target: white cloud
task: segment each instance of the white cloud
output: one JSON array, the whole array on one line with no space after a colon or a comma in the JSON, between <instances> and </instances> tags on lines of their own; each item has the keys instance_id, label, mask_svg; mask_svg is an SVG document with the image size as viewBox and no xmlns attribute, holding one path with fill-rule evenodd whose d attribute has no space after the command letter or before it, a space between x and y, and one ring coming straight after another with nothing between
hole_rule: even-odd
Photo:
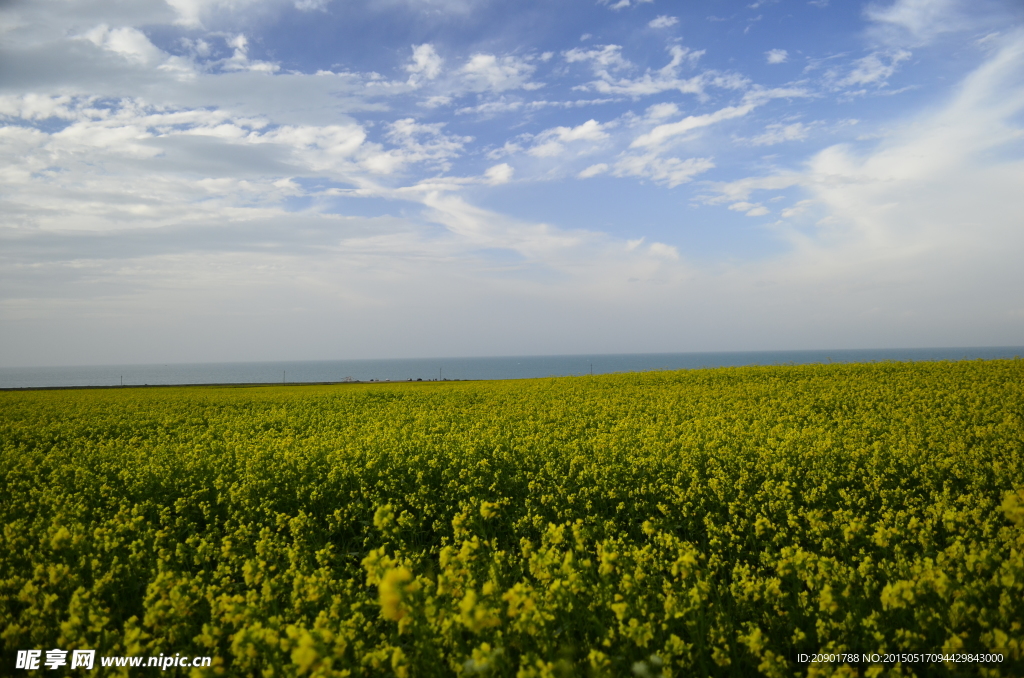
<instances>
[{"instance_id":1,"label":"white cloud","mask_svg":"<svg viewBox=\"0 0 1024 678\"><path fill-rule=\"evenodd\" d=\"M683 93L702 95L707 86L735 89L741 88L748 84L746 80L738 76L710 71L685 79L678 77L683 66L694 66L704 52L675 45L668 47L671 58L668 64L655 71L648 70L638 78L621 77L617 72L629 69L633 66L621 56L621 46L608 44L600 49L586 50L575 48L563 53L568 63L589 62L597 79L577 89L590 89L606 94L614 94L638 97L674 90Z\"/></svg>"},{"instance_id":2,"label":"white cloud","mask_svg":"<svg viewBox=\"0 0 1024 678\"><path fill-rule=\"evenodd\" d=\"M475 106L462 107L455 111L457 115L474 114L485 116L495 115L519 110L524 106L524 102L519 100L507 100L503 97L497 100L484 102Z\"/></svg>"},{"instance_id":3,"label":"white cloud","mask_svg":"<svg viewBox=\"0 0 1024 678\"><path fill-rule=\"evenodd\" d=\"M409 84L414 85L419 83L421 79L432 80L440 74L443 60L437 53L431 44L427 43L417 46L413 46L413 53L411 62L405 66L405 70L410 73Z\"/></svg>"},{"instance_id":4,"label":"white cloud","mask_svg":"<svg viewBox=\"0 0 1024 678\"><path fill-rule=\"evenodd\" d=\"M71 97L64 95L49 96L31 93L18 96L14 95L0 95L0 115L27 120L44 120L49 118L72 119L77 115L68 108L72 101Z\"/></svg>"},{"instance_id":5,"label":"white cloud","mask_svg":"<svg viewBox=\"0 0 1024 678\"><path fill-rule=\"evenodd\" d=\"M605 163L599 163L589 166L577 174L578 178L583 179L590 178L606 172L608 171L609 165Z\"/></svg>"},{"instance_id":6,"label":"white cloud","mask_svg":"<svg viewBox=\"0 0 1024 678\"><path fill-rule=\"evenodd\" d=\"M781 172L777 174L759 177L750 177L728 182L709 183L709 187L718 195L704 198L708 204L718 204L737 201L746 201L754 191L769 190L774 191L786 189L801 184L804 176L797 172Z\"/></svg>"},{"instance_id":7,"label":"white cloud","mask_svg":"<svg viewBox=\"0 0 1024 678\"><path fill-rule=\"evenodd\" d=\"M661 124L634 139L629 148L660 148L674 138L700 128L711 126L720 122L745 116L758 107L773 99L805 97L810 94L805 90L797 88L782 88L768 89L754 88L746 93L741 104L722 108L709 114L692 115L675 122Z\"/></svg>"},{"instance_id":8,"label":"white cloud","mask_svg":"<svg viewBox=\"0 0 1024 678\"><path fill-rule=\"evenodd\" d=\"M530 77L535 70L535 65L511 55L500 57L490 54L479 53L472 56L461 70L463 82L467 90L475 92L491 92L498 93L509 90L518 89L532 90L539 88L543 84L530 82Z\"/></svg>"},{"instance_id":9,"label":"white cloud","mask_svg":"<svg viewBox=\"0 0 1024 678\"><path fill-rule=\"evenodd\" d=\"M534 144L527 153L536 157L554 157L560 155L566 150L565 145L574 142L582 141L587 142L599 142L608 138L607 124L603 125L595 120L591 119L575 127L560 126L543 131L534 138Z\"/></svg>"},{"instance_id":10,"label":"white cloud","mask_svg":"<svg viewBox=\"0 0 1024 678\"><path fill-rule=\"evenodd\" d=\"M778 64L786 62L788 58L788 54L787 50L781 49L772 49L765 53L766 57L767 63L772 64Z\"/></svg>"},{"instance_id":11,"label":"white cloud","mask_svg":"<svg viewBox=\"0 0 1024 678\"><path fill-rule=\"evenodd\" d=\"M773 145L789 141L798 141L808 138L809 127L802 123L798 122L786 125L781 123L775 123L767 125L763 134L754 137L749 140L751 144L756 146L769 145Z\"/></svg>"},{"instance_id":12,"label":"white cloud","mask_svg":"<svg viewBox=\"0 0 1024 678\"><path fill-rule=\"evenodd\" d=\"M608 136L606 131L607 125L603 125L595 120L591 119L573 128L563 127L558 127L541 134L543 135L550 134L556 137L561 141L566 142L581 140L592 141L596 141L604 139Z\"/></svg>"},{"instance_id":13,"label":"white cloud","mask_svg":"<svg viewBox=\"0 0 1024 678\"><path fill-rule=\"evenodd\" d=\"M761 88L753 88L744 95L742 104L729 106L707 114L688 116L678 121L665 123L661 121L679 114L679 109L674 103L665 102L648 107L644 118L633 117L630 127L655 125L631 141L628 150L620 154L614 165L614 176L632 176L647 178L671 188L692 181L694 177L715 167L714 161L709 157L683 158L667 155L684 135L720 122L745 116L759 106L775 98L808 96L806 90L794 88L779 88L768 90ZM788 130L788 134L795 134L799 128Z\"/></svg>"},{"instance_id":14,"label":"white cloud","mask_svg":"<svg viewBox=\"0 0 1024 678\"><path fill-rule=\"evenodd\" d=\"M652 3L655 0L598 0L600 3L609 7L609 9L617 11L621 9L642 4Z\"/></svg>"},{"instance_id":15,"label":"white cloud","mask_svg":"<svg viewBox=\"0 0 1024 678\"><path fill-rule=\"evenodd\" d=\"M756 104L749 102L738 106L731 106L720 109L712 113L693 116L688 116L680 121L659 125L647 133L640 135L630 144L630 148L642 148L659 147L672 138L702 127L706 127L722 121L744 116L756 108Z\"/></svg>"},{"instance_id":16,"label":"white cloud","mask_svg":"<svg viewBox=\"0 0 1024 678\"><path fill-rule=\"evenodd\" d=\"M588 50L573 48L565 52L563 56L568 63L585 62L591 62L595 68L600 70L629 68L633 65L622 56L622 47L618 45L607 45L597 48Z\"/></svg>"},{"instance_id":17,"label":"white cloud","mask_svg":"<svg viewBox=\"0 0 1024 678\"><path fill-rule=\"evenodd\" d=\"M8 137L0 145L0 154L7 164L4 181L18 194L7 197L8 208L26 216L37 229L109 229L131 223L138 227L157 226L217 216L231 220L250 210L256 193L249 187L274 186L262 191L260 201L272 203L286 187L280 181L283 173L334 178L380 194L370 176L394 174L416 163L444 170L471 139L445 133L441 123L423 124L406 117L387 126L384 138L390 146L368 142L364 129L358 124L269 126L266 120L249 118L218 109L163 109L128 99L111 106L96 107L90 98L42 98L30 96L0 98L0 114L25 119L62 117L71 123L57 131ZM218 186L219 198L212 203L206 195L209 186ZM488 173L488 180L501 180L503 169ZM62 187L59 198L51 194L57 181ZM197 182L194 174L216 172ZM60 166L58 173L39 171Z\"/></svg>"},{"instance_id":18,"label":"white cloud","mask_svg":"<svg viewBox=\"0 0 1024 678\"><path fill-rule=\"evenodd\" d=\"M366 133L360 125L299 126L282 126L271 129L261 134L254 131L247 133L243 130L235 131L236 125L222 125L212 128L198 128L187 133L224 138L218 131L227 127L229 138L237 138L242 142L254 144L273 144L287 149L294 162L307 171L334 172L352 170L349 160L355 160L360 152L376 154L367 160L367 164L377 153L378 147L366 144ZM426 159L404 157L405 163ZM394 142L394 130L388 136ZM400 125L404 120L395 124Z\"/></svg>"},{"instance_id":19,"label":"white cloud","mask_svg":"<svg viewBox=\"0 0 1024 678\"><path fill-rule=\"evenodd\" d=\"M780 213L783 219L790 219L804 214L810 207L814 201L810 200L800 200L791 207L783 209Z\"/></svg>"},{"instance_id":20,"label":"white cloud","mask_svg":"<svg viewBox=\"0 0 1024 678\"><path fill-rule=\"evenodd\" d=\"M730 210L744 212L748 216L754 217L768 214L769 210L759 203L744 202L731 203L728 208Z\"/></svg>"},{"instance_id":21,"label":"white cloud","mask_svg":"<svg viewBox=\"0 0 1024 678\"><path fill-rule=\"evenodd\" d=\"M241 12L250 11L253 7L262 4L265 0L166 0L167 4L175 10L178 16L177 23L185 26L196 27L202 26L204 19L217 12Z\"/></svg>"},{"instance_id":22,"label":"white cloud","mask_svg":"<svg viewBox=\"0 0 1024 678\"><path fill-rule=\"evenodd\" d=\"M450 105L454 99L450 96L444 95L435 95L429 97L421 102L420 105L426 108L436 108Z\"/></svg>"},{"instance_id":23,"label":"white cloud","mask_svg":"<svg viewBox=\"0 0 1024 678\"><path fill-rule=\"evenodd\" d=\"M209 56L212 52L212 47L210 43L201 38L192 39L186 37L180 39L180 44L184 46L188 52L195 57L204 58Z\"/></svg>"},{"instance_id":24,"label":"white cloud","mask_svg":"<svg viewBox=\"0 0 1024 678\"><path fill-rule=\"evenodd\" d=\"M187 26L200 26L202 16L208 7L213 3L205 2L202 0L166 0L167 4L171 6L178 14L177 23Z\"/></svg>"},{"instance_id":25,"label":"white cloud","mask_svg":"<svg viewBox=\"0 0 1024 678\"><path fill-rule=\"evenodd\" d=\"M650 153L642 155L625 155L615 164L614 176L633 176L649 178L656 183L663 184L671 188L692 181L694 177L715 167L714 162L709 158L691 158L684 160L674 157L664 158L654 153Z\"/></svg>"},{"instance_id":26,"label":"white cloud","mask_svg":"<svg viewBox=\"0 0 1024 678\"><path fill-rule=\"evenodd\" d=\"M651 254L655 256L672 260L679 260L679 254L676 247L659 242L652 242L648 249Z\"/></svg>"},{"instance_id":27,"label":"white cloud","mask_svg":"<svg viewBox=\"0 0 1024 678\"><path fill-rule=\"evenodd\" d=\"M660 15L649 22L648 26L657 29L670 27L678 23L678 18L676 17L664 15Z\"/></svg>"},{"instance_id":28,"label":"white cloud","mask_svg":"<svg viewBox=\"0 0 1024 678\"><path fill-rule=\"evenodd\" d=\"M886 84L887 79L895 73L900 63L910 58L912 54L906 50L899 50L892 52L874 52L854 62L854 67L846 76L841 78L836 82L836 86L841 87L869 85L882 86Z\"/></svg>"},{"instance_id":29,"label":"white cloud","mask_svg":"<svg viewBox=\"0 0 1024 678\"><path fill-rule=\"evenodd\" d=\"M469 204L460 196L437 193L430 193L423 200L423 204L432 210L431 220L444 225L451 231L469 244L480 247L504 248L516 251L531 258L546 258L579 244L584 234L572 234L559 231L544 224L525 223Z\"/></svg>"},{"instance_id":30,"label":"white cloud","mask_svg":"<svg viewBox=\"0 0 1024 678\"><path fill-rule=\"evenodd\" d=\"M466 143L472 141L472 137L452 135L447 135L441 132L446 123L436 123L428 124L418 123L412 118L405 118L390 124L385 138L398 148L372 154L364 160L364 165L375 173L390 174L414 163L428 163L443 170L450 169L450 160L461 153Z\"/></svg>"},{"instance_id":31,"label":"white cloud","mask_svg":"<svg viewBox=\"0 0 1024 678\"><path fill-rule=\"evenodd\" d=\"M744 212L757 206L755 204L747 202L740 202L729 205L728 209L735 211L744 211Z\"/></svg>"},{"instance_id":32,"label":"white cloud","mask_svg":"<svg viewBox=\"0 0 1024 678\"><path fill-rule=\"evenodd\" d=\"M1024 136L1011 121L1024 109L1024 85L1018 76L1024 63L1024 34L1020 33L1004 41L998 53L963 82L956 97L941 109L892 130L873 151L860 155L847 145L834 145L813 155L804 170L716 185L717 197L710 202L732 202L730 209L742 210L756 204L745 201L753 191L802 186L810 197L781 212L784 219L801 219L813 212L820 239L794 230L790 234L795 244L834 257L862 257L876 261L922 261L972 256L989 247L1020 252L1019 215L1024 208L1024 195L1017 189L1024 184L1024 162L1018 157L993 157L990 152ZM987 256L999 257L994 249ZM942 275L936 268L929 275Z\"/></svg>"},{"instance_id":33,"label":"white cloud","mask_svg":"<svg viewBox=\"0 0 1024 678\"><path fill-rule=\"evenodd\" d=\"M646 111L646 117L650 120L660 120L678 115L679 109L675 103L669 102L662 102L664 103L655 104L649 107Z\"/></svg>"},{"instance_id":34,"label":"white cloud","mask_svg":"<svg viewBox=\"0 0 1024 678\"><path fill-rule=\"evenodd\" d=\"M100 24L81 36L97 46L119 55L135 63L142 65L154 65L164 60L168 56L151 43L146 35L137 29L130 27L120 27L111 29L107 24Z\"/></svg>"},{"instance_id":35,"label":"white cloud","mask_svg":"<svg viewBox=\"0 0 1024 678\"><path fill-rule=\"evenodd\" d=\"M514 169L507 163L503 163L490 167L485 173L485 177L490 185L497 185L506 183L510 181L514 173Z\"/></svg>"},{"instance_id":36,"label":"white cloud","mask_svg":"<svg viewBox=\"0 0 1024 678\"><path fill-rule=\"evenodd\" d=\"M963 30L971 25L970 17L960 10L959 3L954 0L897 0L886 7L877 3L869 4L864 11L867 18L876 23L874 35L885 42L895 45L908 45L912 46L926 44L942 33Z\"/></svg>"},{"instance_id":37,"label":"white cloud","mask_svg":"<svg viewBox=\"0 0 1024 678\"><path fill-rule=\"evenodd\" d=\"M222 67L229 71L247 71L267 73L272 73L279 70L279 65L271 62L250 59L248 55L248 39L244 34L239 34L234 37L226 40L227 44L234 49L232 56L222 62Z\"/></svg>"}]
</instances>

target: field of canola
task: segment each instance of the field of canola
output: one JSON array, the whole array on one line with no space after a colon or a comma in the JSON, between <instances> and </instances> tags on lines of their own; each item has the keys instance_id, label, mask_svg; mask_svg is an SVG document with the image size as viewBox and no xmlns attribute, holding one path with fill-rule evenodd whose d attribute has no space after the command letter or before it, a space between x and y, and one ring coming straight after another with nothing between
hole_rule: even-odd
<instances>
[{"instance_id":1,"label":"field of canola","mask_svg":"<svg viewBox=\"0 0 1024 678\"><path fill-rule=\"evenodd\" d=\"M944 363L775 366L500 382L220 388L170 388L0 393L0 625L3 675L28 673L12 669L18 649L91 648L109 654L181 653L215 656L211 669L191 669L193 676L561 676L1024 675L1024 360ZM800 653L859 653L1002 653L1002 663L799 662ZM140 668L130 675L174 675Z\"/></svg>"}]
</instances>

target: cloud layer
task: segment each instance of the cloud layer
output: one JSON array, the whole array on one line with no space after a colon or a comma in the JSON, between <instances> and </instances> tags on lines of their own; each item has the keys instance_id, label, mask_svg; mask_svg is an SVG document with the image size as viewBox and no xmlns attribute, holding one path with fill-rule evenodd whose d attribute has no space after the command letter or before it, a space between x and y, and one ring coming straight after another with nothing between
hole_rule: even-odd
<instances>
[{"instance_id":1,"label":"cloud layer","mask_svg":"<svg viewBox=\"0 0 1024 678\"><path fill-rule=\"evenodd\" d=\"M482 39L420 37L415 22L482 20L500 8L469 2L408 3L408 37L375 50L372 65L344 50L316 63L301 36L278 32L283 18L312 27L342 13L370 34L384 18L375 7L302 0L147 0L131 4L41 2L0 6L0 280L0 363L8 365L140 361L362 357L1015 343L1024 327L1021 272L1023 198L1024 33L1019 15L995 3L965 22L964 6L951 0L909 0L866 4L843 52L755 34L769 5L720 23L706 12L669 16L649 2L608 2L592 6L593 33L579 38L578 18L567 17L565 33L536 37L514 22ZM685 42L695 24L746 36L731 49Z\"/></svg>"}]
</instances>

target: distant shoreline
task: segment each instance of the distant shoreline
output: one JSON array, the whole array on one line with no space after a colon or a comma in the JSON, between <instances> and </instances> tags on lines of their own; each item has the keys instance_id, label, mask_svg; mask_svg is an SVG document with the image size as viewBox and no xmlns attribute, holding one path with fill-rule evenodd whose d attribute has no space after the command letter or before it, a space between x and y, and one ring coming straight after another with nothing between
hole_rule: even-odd
<instances>
[{"instance_id":1,"label":"distant shoreline","mask_svg":"<svg viewBox=\"0 0 1024 678\"><path fill-rule=\"evenodd\" d=\"M490 381L511 381L609 375L616 374L640 374L648 372L704 370L709 369L726 369L740 367L775 367L813 365L844 365L871 364L883 362L953 362L983 360L1018 360L1022 358L1018 355L1013 357L1000 356L983 358L978 357L919 359L907 359L857 360L820 362L754 363L739 365L709 365L685 367L668 367L609 371L587 374L555 374L512 377L479 378L383 379L350 379L321 381L199 382L144 384L7 386L0 387L0 392L138 389L171 388L242 388L302 386L370 385L460 383Z\"/></svg>"},{"instance_id":2,"label":"distant shoreline","mask_svg":"<svg viewBox=\"0 0 1024 678\"><path fill-rule=\"evenodd\" d=\"M435 379L427 380L352 380L313 382L254 382L240 383L234 382L212 383L145 384L107 385L0 387L0 392L23 391L78 390L109 390L167 388L210 387L252 388L257 387L304 386L391 384L461 383L479 381L510 381L515 379L445 379L439 380ZM524 377L523 379L553 378L551 377ZM559 378L574 375L559 375Z\"/></svg>"},{"instance_id":3,"label":"distant shoreline","mask_svg":"<svg viewBox=\"0 0 1024 678\"><path fill-rule=\"evenodd\" d=\"M572 376L761 365L853 363L989 359L1008 358L1024 355L1024 346L964 347L897 349L832 349L828 350L634 354L588 354L536 356L452 357L404 359L156 364L145 365L127 364L113 365L0 368L0 391L81 388L110 388L163 386L246 387L287 384L398 383L453 381L482 381Z\"/></svg>"}]
</instances>

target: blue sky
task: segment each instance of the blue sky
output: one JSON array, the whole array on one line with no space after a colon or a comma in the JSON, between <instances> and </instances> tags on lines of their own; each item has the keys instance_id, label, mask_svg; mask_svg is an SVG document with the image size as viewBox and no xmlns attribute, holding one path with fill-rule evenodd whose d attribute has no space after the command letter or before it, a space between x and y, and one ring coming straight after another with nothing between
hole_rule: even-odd
<instances>
[{"instance_id":1,"label":"blue sky","mask_svg":"<svg viewBox=\"0 0 1024 678\"><path fill-rule=\"evenodd\" d=\"M322 0L13 0L0 4L0 362L9 365L1024 344L1024 7L1016 2L951 0L678 2L654 1Z\"/></svg>"}]
</instances>

